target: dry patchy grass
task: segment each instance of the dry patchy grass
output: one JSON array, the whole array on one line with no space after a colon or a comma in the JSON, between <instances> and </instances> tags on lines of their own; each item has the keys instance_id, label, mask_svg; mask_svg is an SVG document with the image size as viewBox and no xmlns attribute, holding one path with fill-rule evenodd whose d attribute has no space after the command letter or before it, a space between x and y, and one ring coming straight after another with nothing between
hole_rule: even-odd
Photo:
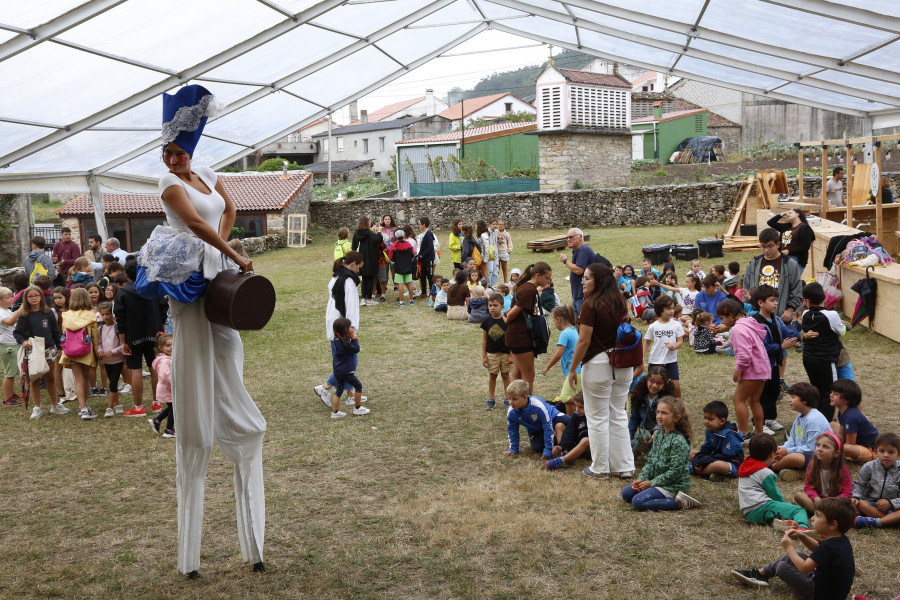
<instances>
[{"instance_id":1,"label":"dry patchy grass","mask_svg":"<svg viewBox=\"0 0 900 600\"><path fill-rule=\"evenodd\" d=\"M725 576L729 568L758 565L780 554L778 533L746 523L737 508L735 485L694 481L691 493L705 504L701 510L640 515L619 499L620 481L586 481L575 468L549 474L527 448L518 459L505 459L506 436L503 410L485 411L486 375L480 364L480 330L467 323L450 322L421 303L401 309L388 305L362 308L360 375L373 411L369 417L332 422L311 389L330 371L330 356L323 332L332 232L325 232L308 248L281 251L255 259L257 269L271 278L280 292L276 314L265 331L245 334L247 386L270 423L264 448L267 502L266 574L259 576L241 564L236 537L230 467L216 450L207 481L201 580L189 583L175 572L174 445L151 435L142 420L120 418L83 423L72 415L30 422L21 408L0 411L0 431L6 450L0 457L0 562L0 598L427 598L434 597L491 599L600 597L705 598L787 598L786 587L776 584L761 593L740 588ZM859 328L845 338L865 394L865 409L883 431L899 429L893 393L898 388L897 344ZM859 571L853 591L879 598L896 596L900 562L891 550L897 531L851 532ZM701 407L709 400L731 395L732 358L681 353L684 394L694 416L695 448L702 439ZM594 230L591 245L614 262L639 263L641 244L688 241L722 230L720 225ZM536 232L514 230L516 248L510 266L523 266L537 258L523 247ZM553 399L563 380L557 368L536 381L536 394ZM804 377L798 354L791 353L787 381ZM570 293L560 276L557 289L565 301ZM726 255L745 264L752 253ZM789 498L800 483L781 485ZM781 420L787 425L791 418L784 405ZM93 398L95 411L105 402Z\"/></svg>"}]
</instances>

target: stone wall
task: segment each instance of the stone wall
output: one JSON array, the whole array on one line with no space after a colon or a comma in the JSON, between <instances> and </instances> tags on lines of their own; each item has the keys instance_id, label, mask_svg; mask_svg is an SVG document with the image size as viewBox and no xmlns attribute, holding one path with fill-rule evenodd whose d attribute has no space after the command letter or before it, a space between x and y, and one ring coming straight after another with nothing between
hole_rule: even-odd
<instances>
[{"instance_id":1,"label":"stone wall","mask_svg":"<svg viewBox=\"0 0 900 600\"><path fill-rule=\"evenodd\" d=\"M245 238L241 241L248 256L255 256L273 250L286 248L286 235L284 231L275 231L264 236Z\"/></svg>"},{"instance_id":2,"label":"stone wall","mask_svg":"<svg viewBox=\"0 0 900 600\"><path fill-rule=\"evenodd\" d=\"M716 127L708 126L707 131L708 135L720 137L723 141L723 149L728 160L736 160L740 152L741 146L741 127Z\"/></svg>"},{"instance_id":3,"label":"stone wall","mask_svg":"<svg viewBox=\"0 0 900 600\"><path fill-rule=\"evenodd\" d=\"M677 185L510 193L489 195L428 197L400 199L355 199L344 202L313 202L310 206L309 222L319 227L334 229L344 226L353 229L359 216L368 215L374 219L390 213L400 223L414 223L421 216L428 216L434 229L449 229L454 217L472 223L479 219L499 218L506 221L510 228L565 228L571 226L633 226L725 222L741 186L739 182L705 183ZM821 187L821 177L804 177L804 195L815 198ZM895 190L900 186L900 173L890 174ZM787 180L792 194L797 194L797 182L796 178Z\"/></svg>"},{"instance_id":4,"label":"stone wall","mask_svg":"<svg viewBox=\"0 0 900 600\"><path fill-rule=\"evenodd\" d=\"M267 213L267 231L274 234L278 231L284 232L287 224L287 216L293 214L308 214L310 202L313 200L313 179L309 179L307 182L288 205L280 212Z\"/></svg>"},{"instance_id":5,"label":"stone wall","mask_svg":"<svg viewBox=\"0 0 900 600\"><path fill-rule=\"evenodd\" d=\"M614 133L607 134L570 131L550 132L538 132L539 146L540 180L541 190L571 190L580 185L586 188L601 188L622 185L629 181L631 172L632 142L630 134L623 135Z\"/></svg>"}]
</instances>

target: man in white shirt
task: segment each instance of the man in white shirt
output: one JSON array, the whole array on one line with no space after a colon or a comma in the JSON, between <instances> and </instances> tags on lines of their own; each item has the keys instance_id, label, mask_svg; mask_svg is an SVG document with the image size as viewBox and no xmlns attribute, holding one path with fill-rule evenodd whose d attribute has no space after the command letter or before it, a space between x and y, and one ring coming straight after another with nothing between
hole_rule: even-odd
<instances>
[{"instance_id":1,"label":"man in white shirt","mask_svg":"<svg viewBox=\"0 0 900 600\"><path fill-rule=\"evenodd\" d=\"M843 167L838 166L833 169L833 177L826 182L826 195L828 203L832 206L839 207L845 206L843 198Z\"/></svg>"},{"instance_id":2,"label":"man in white shirt","mask_svg":"<svg viewBox=\"0 0 900 600\"><path fill-rule=\"evenodd\" d=\"M128 253L120 248L120 243L118 239L114 237L108 238L105 245L107 253L114 255L120 264L124 265L127 257Z\"/></svg>"}]
</instances>

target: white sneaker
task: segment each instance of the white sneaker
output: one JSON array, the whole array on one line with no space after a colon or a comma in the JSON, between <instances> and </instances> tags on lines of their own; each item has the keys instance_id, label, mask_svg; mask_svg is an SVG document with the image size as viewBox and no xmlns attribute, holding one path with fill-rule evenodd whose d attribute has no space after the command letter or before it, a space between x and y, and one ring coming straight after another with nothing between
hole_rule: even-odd
<instances>
[{"instance_id":1,"label":"white sneaker","mask_svg":"<svg viewBox=\"0 0 900 600\"><path fill-rule=\"evenodd\" d=\"M125 394L131 394L132 392L132 386L129 384L125 384L121 386L120 385L119 391L120 393Z\"/></svg>"},{"instance_id":2,"label":"white sneaker","mask_svg":"<svg viewBox=\"0 0 900 600\"><path fill-rule=\"evenodd\" d=\"M30 417L31 420L35 420L39 419L43 416L43 412L42 408L38 406L34 406Z\"/></svg>"},{"instance_id":3,"label":"white sneaker","mask_svg":"<svg viewBox=\"0 0 900 600\"><path fill-rule=\"evenodd\" d=\"M769 419L764 422L765 427L767 427L773 431L780 431L784 429L784 427L780 423L773 419Z\"/></svg>"},{"instance_id":4,"label":"white sneaker","mask_svg":"<svg viewBox=\"0 0 900 600\"><path fill-rule=\"evenodd\" d=\"M361 406L353 409L353 415L358 416L369 414L371 410L365 407Z\"/></svg>"},{"instance_id":5,"label":"white sneaker","mask_svg":"<svg viewBox=\"0 0 900 600\"><path fill-rule=\"evenodd\" d=\"M764 425L763 429L763 433L774 436L775 435L775 431L767 426L768 425Z\"/></svg>"},{"instance_id":6,"label":"white sneaker","mask_svg":"<svg viewBox=\"0 0 900 600\"><path fill-rule=\"evenodd\" d=\"M114 411L116 415L121 415L124 413L124 409L122 405L118 404L114 406Z\"/></svg>"},{"instance_id":7,"label":"white sneaker","mask_svg":"<svg viewBox=\"0 0 900 600\"><path fill-rule=\"evenodd\" d=\"M50 412L51 414L60 415L67 414L71 411L60 403L51 407Z\"/></svg>"},{"instance_id":8,"label":"white sneaker","mask_svg":"<svg viewBox=\"0 0 900 600\"><path fill-rule=\"evenodd\" d=\"M688 495L683 492L679 491L676 495L676 500L681 503L683 509L697 508L702 506L700 502Z\"/></svg>"},{"instance_id":9,"label":"white sneaker","mask_svg":"<svg viewBox=\"0 0 900 600\"><path fill-rule=\"evenodd\" d=\"M367 300L365 299L361 299L359 303L360 306L363 307L367 306Z\"/></svg>"},{"instance_id":10,"label":"white sneaker","mask_svg":"<svg viewBox=\"0 0 900 600\"><path fill-rule=\"evenodd\" d=\"M151 375L151 373L147 371L142 371L142 377L150 377Z\"/></svg>"},{"instance_id":11,"label":"white sneaker","mask_svg":"<svg viewBox=\"0 0 900 600\"><path fill-rule=\"evenodd\" d=\"M355 400L349 397L345 400L345 405L350 406L356 405L355 404ZM361 398L360 402L363 403L367 402L367 396L361 396Z\"/></svg>"},{"instance_id":12,"label":"white sneaker","mask_svg":"<svg viewBox=\"0 0 900 600\"><path fill-rule=\"evenodd\" d=\"M325 389L324 385L318 385L314 387L314 392L318 395L325 406L329 408L332 406L331 401L332 390Z\"/></svg>"},{"instance_id":13,"label":"white sneaker","mask_svg":"<svg viewBox=\"0 0 900 600\"><path fill-rule=\"evenodd\" d=\"M105 411L104 416L105 418L109 418L114 417L116 413L114 409L112 408L107 408Z\"/></svg>"},{"instance_id":14,"label":"white sneaker","mask_svg":"<svg viewBox=\"0 0 900 600\"><path fill-rule=\"evenodd\" d=\"M343 418L347 416L345 412L341 411L334 411L330 414L332 419L336 419Z\"/></svg>"},{"instance_id":15,"label":"white sneaker","mask_svg":"<svg viewBox=\"0 0 900 600\"><path fill-rule=\"evenodd\" d=\"M79 410L79 415L82 420L91 420L95 419L98 415L90 407L86 407Z\"/></svg>"}]
</instances>

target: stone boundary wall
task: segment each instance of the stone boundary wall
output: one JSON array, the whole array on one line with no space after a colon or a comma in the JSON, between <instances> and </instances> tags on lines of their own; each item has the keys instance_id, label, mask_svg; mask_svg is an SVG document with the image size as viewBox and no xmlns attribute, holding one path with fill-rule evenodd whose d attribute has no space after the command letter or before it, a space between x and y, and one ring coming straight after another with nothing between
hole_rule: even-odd
<instances>
[{"instance_id":1,"label":"stone boundary wall","mask_svg":"<svg viewBox=\"0 0 900 600\"><path fill-rule=\"evenodd\" d=\"M376 198L353 199L345 202L314 202L310 204L310 223L323 228L335 229L345 226L353 230L360 215L368 215L374 219L390 213L400 224L415 222L420 216L428 216L434 229L448 230L454 217L469 223L482 219L497 218L506 221L509 228L540 229L550 228L666 225L721 222L726 220L737 195L740 181L731 182L556 191L521 192L487 195L382 199ZM804 177L804 196L817 196L821 187L821 177ZM787 180L792 195L797 194L797 179ZM891 175L894 190L900 183L900 172Z\"/></svg>"}]
</instances>

